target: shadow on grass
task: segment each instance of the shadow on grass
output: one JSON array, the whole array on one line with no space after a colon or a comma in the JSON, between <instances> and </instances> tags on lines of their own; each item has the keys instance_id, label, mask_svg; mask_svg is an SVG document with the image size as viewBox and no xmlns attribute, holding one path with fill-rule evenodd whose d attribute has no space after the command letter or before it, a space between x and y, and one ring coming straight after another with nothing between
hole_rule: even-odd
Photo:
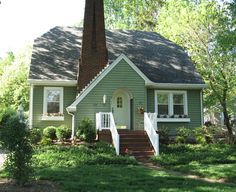
<instances>
[{"instance_id":1,"label":"shadow on grass","mask_svg":"<svg viewBox=\"0 0 236 192\"><path fill-rule=\"evenodd\" d=\"M163 171L151 170L142 166L126 165L82 165L77 167L71 168L38 168L36 172L39 179L46 180L54 181L58 183L61 187L63 191L128 191L138 191L142 192L146 191L148 192L155 191L173 191L177 192L190 191L199 192L212 191L217 192L226 191L232 191L236 189L236 185L213 183L206 182L188 178L177 176L173 176Z\"/></svg>"}]
</instances>

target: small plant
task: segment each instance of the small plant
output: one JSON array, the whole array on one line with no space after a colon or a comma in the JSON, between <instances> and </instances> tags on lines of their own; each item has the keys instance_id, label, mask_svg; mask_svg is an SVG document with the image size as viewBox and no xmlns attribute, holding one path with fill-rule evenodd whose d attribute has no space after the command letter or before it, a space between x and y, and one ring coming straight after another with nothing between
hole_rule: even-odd
<instances>
[{"instance_id":1,"label":"small plant","mask_svg":"<svg viewBox=\"0 0 236 192\"><path fill-rule=\"evenodd\" d=\"M88 118L86 118L82 120L78 128L76 135L78 138L87 142L92 142L95 138L96 135L95 128L93 125L92 121Z\"/></svg>"},{"instance_id":2,"label":"small plant","mask_svg":"<svg viewBox=\"0 0 236 192\"><path fill-rule=\"evenodd\" d=\"M193 131L189 128L183 127L181 127L177 129L177 133L178 135L175 140L176 140L177 143L187 143L187 141L192 135L193 137Z\"/></svg>"},{"instance_id":3,"label":"small plant","mask_svg":"<svg viewBox=\"0 0 236 192\"><path fill-rule=\"evenodd\" d=\"M40 145L45 145L43 146L47 145L51 145L52 143L52 139L48 138L44 136L43 136L40 142Z\"/></svg>"},{"instance_id":4,"label":"small plant","mask_svg":"<svg viewBox=\"0 0 236 192\"><path fill-rule=\"evenodd\" d=\"M46 127L43 131L43 136L47 138L50 138L52 140L56 139L56 128L53 126L48 126L50 127Z\"/></svg>"},{"instance_id":5,"label":"small plant","mask_svg":"<svg viewBox=\"0 0 236 192\"><path fill-rule=\"evenodd\" d=\"M170 141L169 136L169 131L167 127L163 126L162 126L158 128L158 132L160 139L160 143L165 144L169 144Z\"/></svg>"},{"instance_id":6,"label":"small plant","mask_svg":"<svg viewBox=\"0 0 236 192\"><path fill-rule=\"evenodd\" d=\"M63 124L61 127L60 125L57 129L56 127L56 135L57 139L61 141L65 139L69 139L71 136L71 130L65 126Z\"/></svg>"},{"instance_id":7,"label":"small plant","mask_svg":"<svg viewBox=\"0 0 236 192\"><path fill-rule=\"evenodd\" d=\"M30 130L30 133L29 138L32 144L37 144L41 141L42 137L42 130L40 129L34 128Z\"/></svg>"}]
</instances>

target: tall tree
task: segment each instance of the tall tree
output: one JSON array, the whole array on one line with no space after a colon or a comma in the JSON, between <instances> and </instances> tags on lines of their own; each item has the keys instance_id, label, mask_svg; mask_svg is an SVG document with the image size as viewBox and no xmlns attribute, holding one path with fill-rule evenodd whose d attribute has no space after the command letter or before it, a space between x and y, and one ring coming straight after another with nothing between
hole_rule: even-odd
<instances>
[{"instance_id":1,"label":"tall tree","mask_svg":"<svg viewBox=\"0 0 236 192\"><path fill-rule=\"evenodd\" d=\"M232 16L235 4L229 3L219 4L215 1L211 1L203 0L198 2L178 0L168 0L168 6L163 7L160 11L160 15L158 19L158 23L156 30L168 38L185 47L195 63L198 70L202 75L205 81L209 85L209 89L206 90L206 103L208 107L220 105L220 110L223 111L225 124L228 130L229 142L233 144L234 140L232 126L230 119L230 107L229 105L236 89L236 78L235 57L236 59L235 50L236 45L235 36L236 33L235 28L235 17Z\"/></svg>"},{"instance_id":2,"label":"tall tree","mask_svg":"<svg viewBox=\"0 0 236 192\"><path fill-rule=\"evenodd\" d=\"M106 22L106 26L111 29L117 28L118 29L131 29L148 30L150 31L155 30L154 29L158 15L158 8L163 5L164 1L165 0L151 0L153 1L147 0L105 0L105 8Z\"/></svg>"},{"instance_id":3,"label":"tall tree","mask_svg":"<svg viewBox=\"0 0 236 192\"><path fill-rule=\"evenodd\" d=\"M12 107L13 109L17 109L20 103L23 102L24 107L27 111L28 107L29 99L29 86L27 80L30 60L31 56L31 52L32 48L28 47L20 51L18 54L14 55L13 54L7 55L7 57L3 59L4 63L5 64L0 67L0 72L2 69L2 74L0 74L0 107L2 111L2 109ZM8 58L10 57L11 59Z\"/></svg>"}]
</instances>

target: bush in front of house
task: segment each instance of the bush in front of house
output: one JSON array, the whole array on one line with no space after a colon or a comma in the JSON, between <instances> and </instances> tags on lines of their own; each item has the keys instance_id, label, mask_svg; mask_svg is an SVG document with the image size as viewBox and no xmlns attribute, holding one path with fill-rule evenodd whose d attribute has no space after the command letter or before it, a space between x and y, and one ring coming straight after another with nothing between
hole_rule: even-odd
<instances>
[{"instance_id":1,"label":"bush in front of house","mask_svg":"<svg viewBox=\"0 0 236 192\"><path fill-rule=\"evenodd\" d=\"M40 142L40 145L47 146L47 145L51 145L53 143L52 139L48 138L44 136L43 136Z\"/></svg>"},{"instance_id":2,"label":"bush in front of house","mask_svg":"<svg viewBox=\"0 0 236 192\"><path fill-rule=\"evenodd\" d=\"M96 134L95 127L93 125L92 120L88 119L90 118L86 118L82 120L77 130L76 135L79 139L87 142L90 142L94 141Z\"/></svg>"},{"instance_id":3,"label":"bush in front of house","mask_svg":"<svg viewBox=\"0 0 236 192\"><path fill-rule=\"evenodd\" d=\"M56 135L57 139L61 141L67 139L69 139L71 136L71 130L64 125L62 125L56 128Z\"/></svg>"},{"instance_id":4,"label":"bush in front of house","mask_svg":"<svg viewBox=\"0 0 236 192\"><path fill-rule=\"evenodd\" d=\"M48 138L50 138L52 140L56 139L56 127L52 126L47 126L49 127L44 128L43 133L43 137Z\"/></svg>"},{"instance_id":5,"label":"bush in front of house","mask_svg":"<svg viewBox=\"0 0 236 192\"><path fill-rule=\"evenodd\" d=\"M188 143L188 138L189 140L192 136L193 138L193 130L189 128L183 127L181 127L177 129L177 135L175 139L176 143L180 143L178 144L183 143L181 144L185 143Z\"/></svg>"},{"instance_id":6,"label":"bush in front of house","mask_svg":"<svg viewBox=\"0 0 236 192\"><path fill-rule=\"evenodd\" d=\"M8 152L5 164L5 170L7 173L8 178L14 179L18 185L22 186L29 181L33 174L32 161L33 149L29 139L29 131L25 122L22 118L21 122L17 113L11 110L12 111L6 111L1 118L0 123L0 139L2 143L2 147Z\"/></svg>"},{"instance_id":7,"label":"bush in front of house","mask_svg":"<svg viewBox=\"0 0 236 192\"><path fill-rule=\"evenodd\" d=\"M42 137L42 130L37 128L34 128L30 130L30 133L29 138L32 144L37 144L41 141Z\"/></svg>"}]
</instances>

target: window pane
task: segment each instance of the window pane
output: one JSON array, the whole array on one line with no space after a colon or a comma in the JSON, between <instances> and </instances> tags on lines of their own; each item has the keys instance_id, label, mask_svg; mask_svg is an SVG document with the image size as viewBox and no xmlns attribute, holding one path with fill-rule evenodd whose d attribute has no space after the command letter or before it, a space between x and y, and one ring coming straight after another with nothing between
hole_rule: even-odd
<instances>
[{"instance_id":1,"label":"window pane","mask_svg":"<svg viewBox=\"0 0 236 192\"><path fill-rule=\"evenodd\" d=\"M59 102L60 100L60 91L58 90L49 90L47 94L47 101L50 102Z\"/></svg>"},{"instance_id":2,"label":"window pane","mask_svg":"<svg viewBox=\"0 0 236 192\"><path fill-rule=\"evenodd\" d=\"M59 113L60 111L60 109L59 104L60 106L59 102L48 102L47 105L47 113Z\"/></svg>"},{"instance_id":3,"label":"window pane","mask_svg":"<svg viewBox=\"0 0 236 192\"><path fill-rule=\"evenodd\" d=\"M177 115L183 115L184 113L184 106L182 105L174 105L174 114Z\"/></svg>"},{"instance_id":4,"label":"window pane","mask_svg":"<svg viewBox=\"0 0 236 192\"><path fill-rule=\"evenodd\" d=\"M168 104L168 94L159 94L157 95L158 99L158 104Z\"/></svg>"},{"instance_id":5,"label":"window pane","mask_svg":"<svg viewBox=\"0 0 236 192\"><path fill-rule=\"evenodd\" d=\"M158 114L161 115L168 115L168 105L158 105Z\"/></svg>"},{"instance_id":6,"label":"window pane","mask_svg":"<svg viewBox=\"0 0 236 192\"><path fill-rule=\"evenodd\" d=\"M123 103L122 98L123 97L117 97L117 108L122 108Z\"/></svg>"},{"instance_id":7,"label":"window pane","mask_svg":"<svg viewBox=\"0 0 236 192\"><path fill-rule=\"evenodd\" d=\"M174 94L173 96L173 100L174 104L183 104L183 94Z\"/></svg>"}]
</instances>

